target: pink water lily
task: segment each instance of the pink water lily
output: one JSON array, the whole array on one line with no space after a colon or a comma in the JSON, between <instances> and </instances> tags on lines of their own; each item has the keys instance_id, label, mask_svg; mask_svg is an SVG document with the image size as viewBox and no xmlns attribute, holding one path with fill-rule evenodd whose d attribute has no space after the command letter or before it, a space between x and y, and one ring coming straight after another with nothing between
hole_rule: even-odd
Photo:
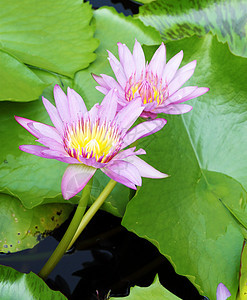
<instances>
[{"instance_id":1,"label":"pink water lily","mask_svg":"<svg viewBox=\"0 0 247 300\"><path fill-rule=\"evenodd\" d=\"M188 79L193 75L196 65L196 60L193 61L178 69L183 57L183 51L181 51L172 58L166 63L166 48L163 42L154 54L149 64L145 60L144 52L139 42L136 39L132 55L126 44L118 43L119 60L108 50L109 61L117 80L105 74L101 74L101 76L93 75L94 78L99 85L96 88L104 94L108 93L111 88L117 88L119 95L119 107L123 107L137 99L141 99L144 109L141 116L146 118L150 117L155 118L158 113L177 114L182 114L191 110L192 106L182 103L188 100L195 98L207 92L209 89L205 87L190 86L181 88Z\"/></svg>"},{"instance_id":2,"label":"pink water lily","mask_svg":"<svg viewBox=\"0 0 247 300\"><path fill-rule=\"evenodd\" d=\"M223 283L219 283L219 285L218 285L216 294L217 300L225 300L231 296L231 294L224 284Z\"/></svg>"},{"instance_id":3,"label":"pink water lily","mask_svg":"<svg viewBox=\"0 0 247 300\"><path fill-rule=\"evenodd\" d=\"M141 177L159 178L163 178L167 176L153 168L137 156L146 152L142 149L136 150L136 147L132 147L122 150L136 140L154 133L163 128L166 123L165 119L159 119L144 122L136 126L129 130L144 109L141 104L140 100L134 101L117 113L117 94L116 90L111 90L103 100L101 104L94 105L90 111L88 111L82 98L72 89L68 88L67 92L67 96L57 84L54 88L54 95L56 107L50 103L47 99L43 98L43 103L55 127L20 117L16 116L17 122L30 132L44 146L34 145L24 145L20 146L21 150L41 157L58 160L69 164L63 176L61 186L63 197L68 200L82 190L98 168L111 178L133 189L142 184Z\"/></svg>"}]
</instances>

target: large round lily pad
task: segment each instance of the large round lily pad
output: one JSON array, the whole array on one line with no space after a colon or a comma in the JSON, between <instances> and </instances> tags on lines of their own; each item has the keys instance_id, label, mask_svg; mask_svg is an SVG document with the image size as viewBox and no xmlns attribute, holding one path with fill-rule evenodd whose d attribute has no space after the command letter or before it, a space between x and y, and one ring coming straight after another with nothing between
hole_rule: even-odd
<instances>
[{"instance_id":1,"label":"large round lily pad","mask_svg":"<svg viewBox=\"0 0 247 300\"><path fill-rule=\"evenodd\" d=\"M170 175L168 179L158 180L145 180L137 195L129 204L123 220L123 225L140 236L148 239L171 261L177 273L187 276L202 294L214 300L216 296L217 285L222 282L228 287L234 300L238 289L238 279L241 251L247 225L247 206L246 199L247 177L247 141L246 137L247 121L247 100L246 79L247 60L231 54L226 44L219 43L217 39L210 34L202 38L193 37L167 44L167 53L171 56L183 49L185 54L184 63L197 59L197 67L194 75L190 80L194 85L210 87L210 91L197 99L189 101L193 108L191 112L178 116L165 116L168 121L165 129L156 134L155 143L150 144L147 155L145 159L160 170Z\"/></svg>"}]
</instances>

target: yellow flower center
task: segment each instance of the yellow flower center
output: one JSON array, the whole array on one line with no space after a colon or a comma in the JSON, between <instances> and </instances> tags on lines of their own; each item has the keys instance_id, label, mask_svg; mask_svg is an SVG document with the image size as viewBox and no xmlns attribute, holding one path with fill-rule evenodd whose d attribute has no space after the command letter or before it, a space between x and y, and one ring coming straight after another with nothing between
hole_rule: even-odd
<instances>
[{"instance_id":1,"label":"yellow flower center","mask_svg":"<svg viewBox=\"0 0 247 300\"><path fill-rule=\"evenodd\" d=\"M82 119L75 123L68 125L65 131L64 140L64 145L65 149L70 156L75 158L81 162L80 157L87 158L95 158L97 162L105 163L112 159L119 151L121 147L122 141L121 134L116 126L115 128L111 123L105 123L100 125L100 121L98 119L92 124L90 120L84 120Z\"/></svg>"},{"instance_id":2,"label":"yellow flower center","mask_svg":"<svg viewBox=\"0 0 247 300\"><path fill-rule=\"evenodd\" d=\"M168 97L169 96L168 89L167 85L163 86L162 83L162 78L158 78L158 76L153 74L153 73L146 70L143 72L138 80L136 80L136 75L135 73L131 75L126 85L125 90L125 96L126 100L130 101L134 99L136 96L140 96L142 100L143 104L151 103L153 102L157 102L157 106L163 103Z\"/></svg>"}]
</instances>

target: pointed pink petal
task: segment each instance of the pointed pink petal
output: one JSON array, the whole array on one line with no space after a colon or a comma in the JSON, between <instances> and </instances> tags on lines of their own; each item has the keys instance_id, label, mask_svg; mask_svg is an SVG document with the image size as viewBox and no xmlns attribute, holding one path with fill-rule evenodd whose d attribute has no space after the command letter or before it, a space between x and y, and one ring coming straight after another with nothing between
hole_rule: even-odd
<instances>
[{"instance_id":1,"label":"pointed pink petal","mask_svg":"<svg viewBox=\"0 0 247 300\"><path fill-rule=\"evenodd\" d=\"M92 76L94 79L101 87L108 88L108 85L107 85L102 77L92 73Z\"/></svg>"},{"instance_id":2,"label":"pointed pink petal","mask_svg":"<svg viewBox=\"0 0 247 300\"><path fill-rule=\"evenodd\" d=\"M104 94L105 96L109 91L109 89L101 86L96 86L95 88L100 92Z\"/></svg>"},{"instance_id":3,"label":"pointed pink petal","mask_svg":"<svg viewBox=\"0 0 247 300\"><path fill-rule=\"evenodd\" d=\"M53 159L60 158L64 158L62 157L71 158L66 151L62 150L63 151L54 150L49 148L42 151L42 153L46 155L50 156L50 158L55 158Z\"/></svg>"},{"instance_id":4,"label":"pointed pink petal","mask_svg":"<svg viewBox=\"0 0 247 300\"><path fill-rule=\"evenodd\" d=\"M118 69L114 72L118 82L119 82L120 85L123 91L124 91L126 84L127 80L126 76L124 72L120 67L119 69Z\"/></svg>"},{"instance_id":5,"label":"pointed pink petal","mask_svg":"<svg viewBox=\"0 0 247 300\"><path fill-rule=\"evenodd\" d=\"M195 70L197 62L196 60L193 61L185 65L176 72L176 76L188 71L193 70Z\"/></svg>"},{"instance_id":6,"label":"pointed pink petal","mask_svg":"<svg viewBox=\"0 0 247 300\"><path fill-rule=\"evenodd\" d=\"M133 50L133 57L135 65L136 73L136 74L138 78L141 74L141 73L145 68L145 56L142 48L140 44L137 40L135 40L135 44Z\"/></svg>"},{"instance_id":7,"label":"pointed pink petal","mask_svg":"<svg viewBox=\"0 0 247 300\"><path fill-rule=\"evenodd\" d=\"M170 83L168 87L169 94L171 94L171 95L176 91L192 76L194 72L194 70L190 70L175 76L174 78Z\"/></svg>"},{"instance_id":8,"label":"pointed pink petal","mask_svg":"<svg viewBox=\"0 0 247 300\"><path fill-rule=\"evenodd\" d=\"M175 114L181 114L186 113L193 109L193 107L189 105L185 104L171 104L162 108L157 108L155 111L158 113Z\"/></svg>"},{"instance_id":9,"label":"pointed pink petal","mask_svg":"<svg viewBox=\"0 0 247 300\"><path fill-rule=\"evenodd\" d=\"M165 65L166 65L166 49L164 43L162 43L160 47L157 49L152 58L149 64L149 70L153 72L153 74L158 74L156 75L160 78L163 74Z\"/></svg>"},{"instance_id":10,"label":"pointed pink petal","mask_svg":"<svg viewBox=\"0 0 247 300\"><path fill-rule=\"evenodd\" d=\"M142 180L139 172L137 168L132 164L124 160L116 160L113 162L108 164L105 168L114 172L120 176L124 177L136 185L141 186L142 182Z\"/></svg>"},{"instance_id":11,"label":"pointed pink petal","mask_svg":"<svg viewBox=\"0 0 247 300\"><path fill-rule=\"evenodd\" d=\"M112 68L113 71L120 85L124 88L127 80L127 78L124 72L124 70L121 64L120 63L113 54L109 51L108 50L108 55L109 55L108 59Z\"/></svg>"},{"instance_id":12,"label":"pointed pink petal","mask_svg":"<svg viewBox=\"0 0 247 300\"><path fill-rule=\"evenodd\" d=\"M106 168L103 168L100 170L110 178L130 188L135 190L137 189L135 185L130 181L127 178L120 176L114 172Z\"/></svg>"},{"instance_id":13,"label":"pointed pink petal","mask_svg":"<svg viewBox=\"0 0 247 300\"><path fill-rule=\"evenodd\" d=\"M81 164L78 160L74 158L69 156L65 151L59 152L61 151L47 149L45 150L43 150L42 153L43 154L47 156L47 158L54 159L61 161L65 163L74 164Z\"/></svg>"},{"instance_id":14,"label":"pointed pink petal","mask_svg":"<svg viewBox=\"0 0 247 300\"><path fill-rule=\"evenodd\" d=\"M97 103L91 108L92 109L88 112L88 116L92 123L93 122L98 118L98 113L100 105Z\"/></svg>"},{"instance_id":15,"label":"pointed pink petal","mask_svg":"<svg viewBox=\"0 0 247 300\"><path fill-rule=\"evenodd\" d=\"M101 169L104 173L112 179L125 185L133 189L136 189L134 185L141 185L142 181L141 182L141 177L137 168L133 165L132 164L122 160L117 160L112 163Z\"/></svg>"},{"instance_id":16,"label":"pointed pink petal","mask_svg":"<svg viewBox=\"0 0 247 300\"><path fill-rule=\"evenodd\" d=\"M67 167L63 176L61 186L63 198L67 200L71 198L81 191L85 186L94 174L96 170L95 168L87 166L83 164L72 164Z\"/></svg>"},{"instance_id":17,"label":"pointed pink petal","mask_svg":"<svg viewBox=\"0 0 247 300\"><path fill-rule=\"evenodd\" d=\"M69 123L70 121L70 117L68 100L67 97L59 85L55 85L54 88L54 96L57 109L60 116L63 122Z\"/></svg>"},{"instance_id":18,"label":"pointed pink petal","mask_svg":"<svg viewBox=\"0 0 247 300\"><path fill-rule=\"evenodd\" d=\"M189 100L200 96L209 91L209 88L205 87L200 87L198 88L186 97L183 98L183 102Z\"/></svg>"},{"instance_id":19,"label":"pointed pink petal","mask_svg":"<svg viewBox=\"0 0 247 300\"><path fill-rule=\"evenodd\" d=\"M101 86L107 89L108 90L112 89L113 88L119 88L117 89L121 88L120 86L113 77L103 74L100 74L100 76L98 76L94 74L92 74L92 75L96 82L100 84L100 86Z\"/></svg>"},{"instance_id":20,"label":"pointed pink petal","mask_svg":"<svg viewBox=\"0 0 247 300\"><path fill-rule=\"evenodd\" d=\"M70 113L71 119L76 121L81 117L87 113L87 109L85 104L81 96L72 89L68 87L67 91L67 95L69 106Z\"/></svg>"},{"instance_id":21,"label":"pointed pink petal","mask_svg":"<svg viewBox=\"0 0 247 300\"><path fill-rule=\"evenodd\" d=\"M23 145L19 146L19 149L23 151L40 157L50 159L56 159L56 160L71 164L80 163L79 161L74 158L68 156L64 156L64 154L60 152L51 150L49 150L49 148L36 145Z\"/></svg>"},{"instance_id":22,"label":"pointed pink petal","mask_svg":"<svg viewBox=\"0 0 247 300\"><path fill-rule=\"evenodd\" d=\"M130 102L130 103L120 110L116 117L116 123L120 125L122 129L126 130L127 131L133 124L140 115L144 108L140 105L142 104L141 99L137 99L135 100Z\"/></svg>"},{"instance_id":23,"label":"pointed pink petal","mask_svg":"<svg viewBox=\"0 0 247 300\"><path fill-rule=\"evenodd\" d=\"M100 124L103 124L104 122L108 123L114 120L117 110L117 90L115 89L111 89L109 93L105 96L100 106Z\"/></svg>"},{"instance_id":24,"label":"pointed pink petal","mask_svg":"<svg viewBox=\"0 0 247 300\"><path fill-rule=\"evenodd\" d=\"M124 71L128 79L135 71L135 65L133 57L130 51L126 45L124 44L118 43L119 49L119 54L120 62L124 69Z\"/></svg>"},{"instance_id":25,"label":"pointed pink petal","mask_svg":"<svg viewBox=\"0 0 247 300\"><path fill-rule=\"evenodd\" d=\"M126 102L125 98L125 94L121 86L117 84L118 85L114 85L117 86L118 96L119 100L122 101L124 100ZM111 90L110 86L109 88L107 84L104 85L108 87L98 86L95 87L97 90L105 95Z\"/></svg>"},{"instance_id":26,"label":"pointed pink petal","mask_svg":"<svg viewBox=\"0 0 247 300\"><path fill-rule=\"evenodd\" d=\"M163 173L162 173L154 168L150 165L145 162L145 161L134 155L135 156L130 156L124 159L127 161L136 166L139 171L139 172L142 177L153 178L163 178L168 177L168 175Z\"/></svg>"},{"instance_id":27,"label":"pointed pink petal","mask_svg":"<svg viewBox=\"0 0 247 300\"><path fill-rule=\"evenodd\" d=\"M81 162L80 162L76 159L72 157L68 156L67 157L63 156L65 157L55 157L56 160L69 164L81 164Z\"/></svg>"},{"instance_id":28,"label":"pointed pink petal","mask_svg":"<svg viewBox=\"0 0 247 300\"><path fill-rule=\"evenodd\" d=\"M33 135L37 138L39 137L39 136L38 132L34 129L30 128L29 125L30 124L34 123L35 121L21 117L17 116L15 116L16 121L23 127Z\"/></svg>"},{"instance_id":29,"label":"pointed pink petal","mask_svg":"<svg viewBox=\"0 0 247 300\"><path fill-rule=\"evenodd\" d=\"M42 100L44 105L46 109L48 114L49 114L51 120L54 125L61 134L63 134L64 129L62 120L61 119L55 106L50 103L46 98L42 97Z\"/></svg>"},{"instance_id":30,"label":"pointed pink petal","mask_svg":"<svg viewBox=\"0 0 247 300\"><path fill-rule=\"evenodd\" d=\"M230 298L231 294L224 284L223 283L219 283L219 285L218 285L216 294L217 300L226 300L229 296Z\"/></svg>"},{"instance_id":31,"label":"pointed pink petal","mask_svg":"<svg viewBox=\"0 0 247 300\"><path fill-rule=\"evenodd\" d=\"M60 143L64 143L62 142L62 138L56 128L53 127L42 123L37 122L33 122L28 124L29 128L33 129L31 130L36 130L37 134L38 132L38 137L40 138L44 137L48 137L53 139Z\"/></svg>"},{"instance_id":32,"label":"pointed pink petal","mask_svg":"<svg viewBox=\"0 0 247 300\"><path fill-rule=\"evenodd\" d=\"M50 155L46 154L43 153L44 150L48 150L48 148L42 146L34 145L22 145L18 147L20 148L19 149L23 151L40 157L47 158L51 158Z\"/></svg>"},{"instance_id":33,"label":"pointed pink petal","mask_svg":"<svg viewBox=\"0 0 247 300\"><path fill-rule=\"evenodd\" d=\"M47 137L42 137L44 138L39 138L37 141L47 147L52 150L56 150L61 152L65 152L63 143L58 142L55 140L51 138Z\"/></svg>"},{"instance_id":34,"label":"pointed pink petal","mask_svg":"<svg viewBox=\"0 0 247 300\"><path fill-rule=\"evenodd\" d=\"M183 51L180 51L180 52L170 59L166 65L162 76L162 81L167 84L171 83L170 82L173 78L182 60L183 56Z\"/></svg>"},{"instance_id":35,"label":"pointed pink petal","mask_svg":"<svg viewBox=\"0 0 247 300\"><path fill-rule=\"evenodd\" d=\"M132 143L138 139L139 139L152 134L162 129L167 122L165 119L164 119L161 118L153 120L144 122L139 124L133 128L128 132L124 138L124 143L122 148L124 148Z\"/></svg>"},{"instance_id":36,"label":"pointed pink petal","mask_svg":"<svg viewBox=\"0 0 247 300\"><path fill-rule=\"evenodd\" d=\"M187 86L189 87L185 87L181 89L180 89L174 93L165 100L164 106L165 106L172 103L180 103L185 101L184 99L188 98L187 100L191 99L188 97L187 96L191 94L193 92L199 87L195 86Z\"/></svg>"},{"instance_id":37,"label":"pointed pink petal","mask_svg":"<svg viewBox=\"0 0 247 300\"><path fill-rule=\"evenodd\" d=\"M114 63L114 67L115 67L117 68L121 68L122 66L119 60L108 50L107 49L108 55L108 60L110 61L110 65L112 63ZM122 71L124 71L123 68L122 69ZM114 70L114 69L113 67L113 72Z\"/></svg>"},{"instance_id":38,"label":"pointed pink petal","mask_svg":"<svg viewBox=\"0 0 247 300\"><path fill-rule=\"evenodd\" d=\"M178 104L186 101L200 96L209 91L209 88L203 87L199 87L188 86L190 87L185 87L181 89L180 89L167 99L164 106L168 104Z\"/></svg>"},{"instance_id":39,"label":"pointed pink petal","mask_svg":"<svg viewBox=\"0 0 247 300\"><path fill-rule=\"evenodd\" d=\"M113 159L114 160L121 160L129 156L136 155L141 155L146 154L146 151L142 149L140 149L135 152L136 147L131 147L133 148L129 148L118 153Z\"/></svg>"},{"instance_id":40,"label":"pointed pink petal","mask_svg":"<svg viewBox=\"0 0 247 300\"><path fill-rule=\"evenodd\" d=\"M116 88L117 90L121 90L122 88L116 81L113 77L103 74L101 74L102 77L104 81L107 88L110 89Z\"/></svg>"}]
</instances>

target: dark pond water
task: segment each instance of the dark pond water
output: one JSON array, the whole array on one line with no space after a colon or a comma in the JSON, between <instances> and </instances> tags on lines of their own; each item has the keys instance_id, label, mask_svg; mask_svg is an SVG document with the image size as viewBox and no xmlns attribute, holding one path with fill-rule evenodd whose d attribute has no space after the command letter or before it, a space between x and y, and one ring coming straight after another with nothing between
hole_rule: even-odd
<instances>
[{"instance_id":1,"label":"dark pond water","mask_svg":"<svg viewBox=\"0 0 247 300\"><path fill-rule=\"evenodd\" d=\"M165 287L182 299L187 300L196 300L203 299L187 278L177 275L170 264L167 259L163 257L153 245L147 241L138 237L121 226L121 219L104 212L99 211L76 242L74 249L65 255L51 274L46 282L52 289L59 290L71 300L78 299L88 300L103 299L111 291L111 296L127 296L129 292L129 288L134 285L143 286L149 286L153 281L156 274L159 274L160 281ZM23 272L27 272L31 271L38 273L57 245L64 233L70 220L69 220L53 233L53 235L45 239L32 249L23 251L15 254L0 255L0 264L11 266L17 270Z\"/></svg>"},{"instance_id":2,"label":"dark pond water","mask_svg":"<svg viewBox=\"0 0 247 300\"><path fill-rule=\"evenodd\" d=\"M103 6L111 6L115 8L118 12L121 12L125 14L126 15L130 15L137 14L139 11L139 6L141 5L134 1L124 0L126 1L110 0L89 0L91 1L86 1L91 3L93 8L96 9Z\"/></svg>"}]
</instances>

